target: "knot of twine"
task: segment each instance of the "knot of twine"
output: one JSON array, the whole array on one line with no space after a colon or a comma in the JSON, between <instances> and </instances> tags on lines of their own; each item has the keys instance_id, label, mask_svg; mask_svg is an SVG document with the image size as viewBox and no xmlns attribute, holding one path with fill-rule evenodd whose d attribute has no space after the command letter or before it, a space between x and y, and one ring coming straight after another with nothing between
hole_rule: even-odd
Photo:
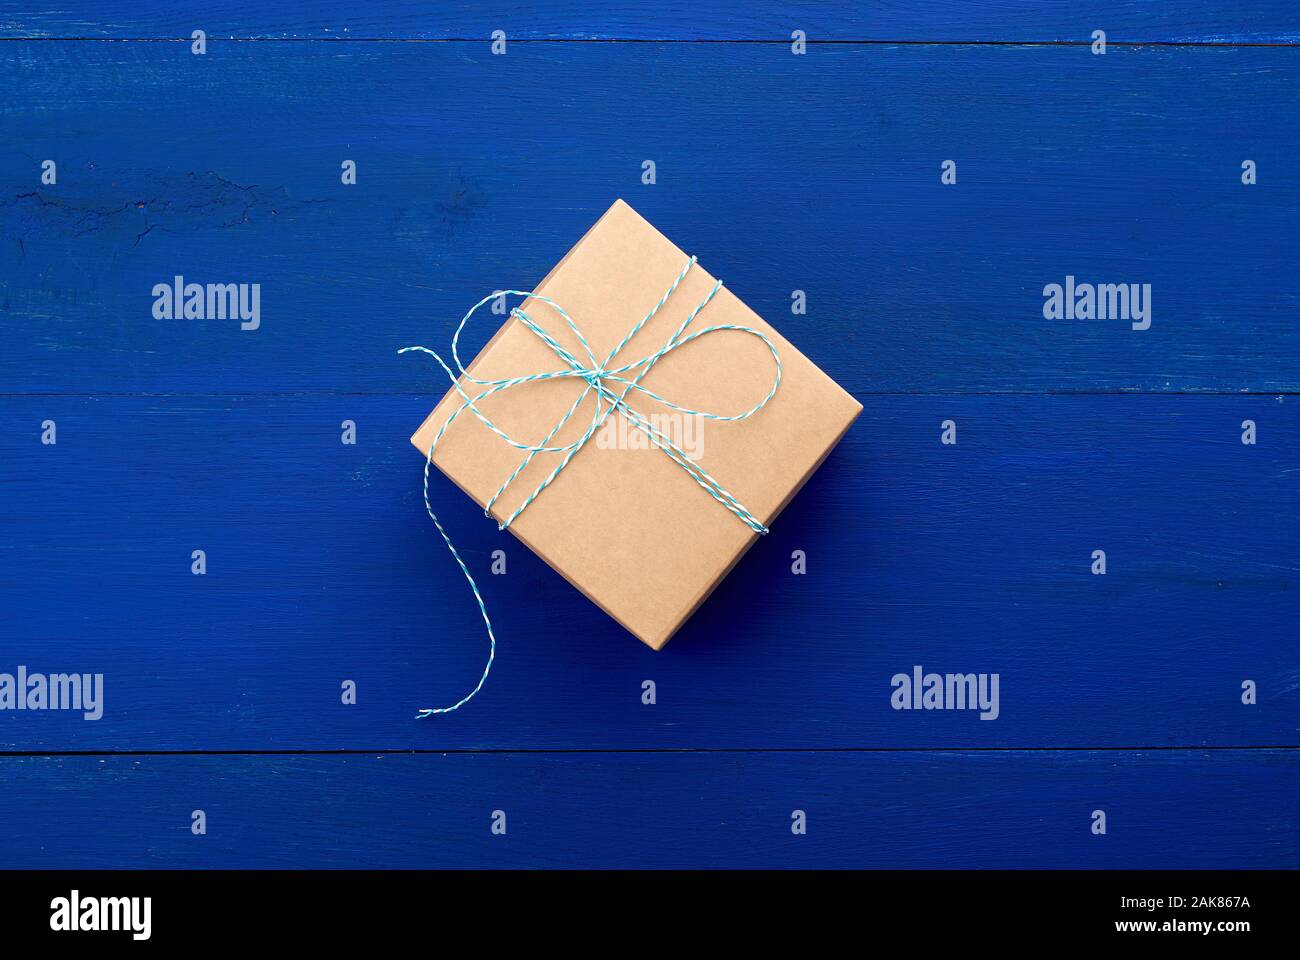
<instances>
[{"instance_id":1,"label":"knot of twine","mask_svg":"<svg viewBox=\"0 0 1300 960\"><path fill-rule=\"evenodd\" d=\"M452 706L418 710L417 719L455 711L472 699L484 686L495 656L496 641L485 604L472 575L433 510L429 498L429 474L437 445L452 423L467 411L510 445L525 452L524 457L487 502L483 514L490 517L492 507L539 453L562 454L560 462L509 516L497 525L505 531L551 484L617 410L707 492L754 532L766 535L768 528L689 456L627 402L633 390L684 415L724 422L745 420L764 408L774 398L781 380L781 361L775 345L764 333L744 325L722 324L706 327L687 335L685 331L723 286L718 280L659 350L633 362L611 367L623 347L661 310L697 261L693 255L655 306L635 325L600 363L580 329L558 302L534 293L515 290L498 291L480 300L464 315L452 338L451 351L458 375L434 350L418 345L399 349L398 354L416 351L430 355L438 362L463 400L440 427L429 446L424 471L424 500L426 509L464 575L479 606L489 639L489 657L476 687ZM743 413L728 416L679 406L640 384L659 359L689 343L725 329L752 335L762 341L773 355L775 370L772 387L759 403ZM546 344L565 365L563 369L502 379L479 379L468 372L459 358L458 340L469 320L481 307L504 295L518 295L549 306L564 320L579 342L588 362L581 362L520 307L509 313ZM491 396L530 383L556 379L577 379L586 384L572 405L539 443L527 443L510 436L479 409L478 403ZM550 445L561 429L569 422L589 395L595 396L592 419L581 437L568 444ZM461 381L484 388L471 397Z\"/></svg>"}]
</instances>

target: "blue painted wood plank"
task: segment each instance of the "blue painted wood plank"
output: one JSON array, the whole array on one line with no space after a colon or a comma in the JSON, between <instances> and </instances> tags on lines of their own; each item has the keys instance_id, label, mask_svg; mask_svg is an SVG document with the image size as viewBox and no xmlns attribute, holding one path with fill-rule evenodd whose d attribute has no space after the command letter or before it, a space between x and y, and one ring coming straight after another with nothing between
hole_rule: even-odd
<instances>
[{"instance_id":1,"label":"blue painted wood plank","mask_svg":"<svg viewBox=\"0 0 1300 960\"><path fill-rule=\"evenodd\" d=\"M864 414L818 474L665 652L646 650L436 474L432 496L482 585L501 639L498 662L483 694L459 714L415 723L414 710L454 701L477 680L487 645L475 605L422 507L419 457L405 439L429 406L425 397L9 397L0 453L0 606L7 612L0 670L104 672L108 695L102 720L55 712L0 712L0 746L29 750L90 749L1097 746L1297 744L1300 694L1294 643L1296 544L1300 539L1300 419L1293 396L1080 395L1076 396L863 396ZM890 679L918 665L939 672L999 673L1001 709L994 723L966 711L894 711ZM489 575L492 550L506 551L506 576ZM357 446L339 442L344 419L357 423ZM341 704L342 681L358 683L358 704ZM40 444L42 421L57 423L57 445ZM206 550L207 574L191 574L192 550ZM808 574L791 574L792 551L806 551ZM1258 684L1258 705L1241 703L1243 680ZM940 444L941 423L956 423L958 445ZM1258 444L1242 445L1242 421L1255 421ZM657 704L641 704L644 680L657 682ZM1107 574L1091 574L1095 549L1107 552Z\"/></svg>"},{"instance_id":2,"label":"blue painted wood plank","mask_svg":"<svg viewBox=\"0 0 1300 960\"><path fill-rule=\"evenodd\" d=\"M6 867L812 867L939 868L1296 868L1300 863L1300 798L1295 789L1300 761L1296 751L1228 751L1212 753L738 753L281 757L0 758L0 835ZM195 809L206 815L206 836L190 833ZM806 814L807 834L791 834L794 810ZM1091 833L1094 810L1106 813L1106 835ZM505 835L490 833L494 810L505 813Z\"/></svg>"},{"instance_id":3,"label":"blue painted wood plank","mask_svg":"<svg viewBox=\"0 0 1300 960\"><path fill-rule=\"evenodd\" d=\"M468 305L495 288L532 286L615 197L623 196L854 392L1295 390L1300 389L1300 295L1291 283L1300 187L1288 173L1300 141L1292 115L1300 64L1290 48L1115 48L1102 58L1073 47L824 46L801 58L766 44L532 44L496 58L478 44L216 43L203 58L176 44L19 42L0 45L0 73L12 91L3 122L8 149L0 159L0 302L6 325L0 391L65 393L436 392L431 369L394 351L415 341L439 346ZM242 333L234 322L154 320L152 288L180 274L193 281L261 283L261 328ZM1070 275L1091 283L1151 283L1152 328L1135 332L1126 321L1044 320L1043 288ZM40 162L58 160L58 185L40 186ZM341 160L357 160L358 184L340 184ZM958 162L957 185L940 184L942 160ZM807 293L808 315L791 316L793 290ZM1241 184L1241 163L1258 163L1258 185ZM642 160L657 162L657 184L641 185Z\"/></svg>"},{"instance_id":4,"label":"blue painted wood plank","mask_svg":"<svg viewBox=\"0 0 1300 960\"><path fill-rule=\"evenodd\" d=\"M803 29L812 40L1087 41L1095 29L1104 29L1114 41L1293 42L1300 38L1300 16L1293 4L1270 0L1242 5L1218 0L1148 3L1135 0L1110 0L1082 5L1064 0L985 0L979 3L862 3L716 2L704 6L680 2L637 3L630 0L593 4L561 0L544 3L422 2L347 3L339 0L299 4L161 2L150 0L107 12L100 5L80 3L34 8L9 4L0 27L0 37L188 38L196 27L206 29L210 36L343 39L372 38L484 38L501 29L511 38L716 40L745 39L789 40L793 29Z\"/></svg>"}]
</instances>

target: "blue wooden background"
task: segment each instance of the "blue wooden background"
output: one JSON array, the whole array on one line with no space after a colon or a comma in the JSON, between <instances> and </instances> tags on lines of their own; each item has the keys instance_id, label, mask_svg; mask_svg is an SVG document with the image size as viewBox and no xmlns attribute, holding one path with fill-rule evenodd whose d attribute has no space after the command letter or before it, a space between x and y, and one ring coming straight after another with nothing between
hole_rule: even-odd
<instances>
[{"instance_id":1,"label":"blue wooden background","mask_svg":"<svg viewBox=\"0 0 1300 960\"><path fill-rule=\"evenodd\" d=\"M1300 10L1288 3L738 4L314 4L309 11L247 3L140 3L107 19L97 5L0 5L0 323L0 610L0 670L104 672L105 716L0 711L0 866L1300 866L1300 680L1294 583L1300 564L1300 295L1296 288ZM394 352L409 343L441 344L466 307L494 288L531 286L619 195L692 254L864 403L864 414L823 468L684 630L657 655L623 632L438 476L432 492L483 587L502 641L486 690L462 712L416 723L414 708L455 700L475 682L485 653L479 616L420 503L420 458L406 440L443 390L429 365ZM1001 715L890 709L890 678L915 666L1001 675ZM1042 287L1066 277L1153 285L1152 326L1042 319ZM151 287L178 274L199 282L261 282L263 323L153 320ZM507 551L508 574L486 575L495 549ZM42 160L58 161L58 184L40 184ZM357 161L357 185L340 184L341 160ZM957 446L940 444L941 421L958 423ZM190 574L192 550L207 551L207 575ZM1107 551L1107 575L1089 573L1094 549ZM791 551L806 551L808 574L791 575ZM958 184L939 183L945 159L958 162ZM1088 48L1094 28L1108 32L1104 57ZM806 291L808 314L791 314L791 291ZM358 444L340 444L342 421L356 421ZM794 809L807 812L807 836L790 833ZM208 813L208 834L190 833L194 809ZM507 812L507 835L489 832L493 810ZM203 57L188 48L197 28L210 35ZM642 160L657 162L657 184L641 184ZM807 54L791 54L794 29L808 32ZM1090 833L1095 809L1107 811L1107 835ZM1241 183L1244 159L1257 162L1258 184ZM43 421L57 422L57 445L41 444Z\"/></svg>"}]
</instances>

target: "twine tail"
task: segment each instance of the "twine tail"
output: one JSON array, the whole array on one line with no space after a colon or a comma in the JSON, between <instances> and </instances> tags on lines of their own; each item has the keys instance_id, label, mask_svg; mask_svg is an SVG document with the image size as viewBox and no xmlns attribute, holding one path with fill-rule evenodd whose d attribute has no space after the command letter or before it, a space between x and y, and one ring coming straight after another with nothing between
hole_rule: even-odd
<instances>
[{"instance_id":1,"label":"twine tail","mask_svg":"<svg viewBox=\"0 0 1300 960\"><path fill-rule=\"evenodd\" d=\"M450 706L437 708L421 708L416 715L416 719L423 719L434 715L453 712L469 702L482 688L490 672L494 660L496 642L492 626L485 604L474 579L468 568L432 509L428 494L429 473L432 462L433 446L430 446L424 471L424 499L427 513L434 523L464 575L477 602L486 627L489 640L489 655L481 676L475 687L462 699Z\"/></svg>"}]
</instances>

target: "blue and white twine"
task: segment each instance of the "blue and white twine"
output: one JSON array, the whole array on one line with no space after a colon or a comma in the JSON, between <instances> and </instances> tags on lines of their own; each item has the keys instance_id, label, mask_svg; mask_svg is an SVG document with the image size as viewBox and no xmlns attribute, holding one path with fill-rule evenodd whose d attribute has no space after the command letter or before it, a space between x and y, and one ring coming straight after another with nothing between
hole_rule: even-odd
<instances>
[{"instance_id":1,"label":"blue and white twine","mask_svg":"<svg viewBox=\"0 0 1300 960\"><path fill-rule=\"evenodd\" d=\"M488 517L494 504L539 453L563 454L559 464L498 527L504 531L531 505L596 433L617 409L710 495L756 533L767 534L768 528L691 458L628 404L626 398L633 389L675 411L716 421L730 422L747 419L767 405L775 395L781 381L781 361L775 345L764 333L742 324L717 324L683 336L686 329L723 286L719 280L659 350L635 362L611 368L610 364L631 339L659 312L697 262L693 255L659 301L626 335L600 364L580 329L557 302L534 293L516 290L498 291L477 302L460 321L452 340L451 351L460 378L434 350L419 345L400 349L399 354L415 350L435 357L464 401L441 426L427 450L423 488L426 509L464 575L479 606L490 642L489 657L477 685L463 698L451 706L419 709L417 719L455 711L481 691L494 661L496 641L486 607L474 579L430 505L428 485L435 447L452 423L467 410L510 445L525 452L525 456L488 501L483 512ZM641 385L641 381L661 358L682 346L708 334L729 329L753 335L768 347L776 365L773 385L761 402L742 414L727 416L681 407ZM502 379L480 380L467 371L458 354L458 339L472 315L484 305L504 295L516 295L548 305L568 324L589 360L585 365L520 308L513 308L510 315L518 319L568 365L566 369ZM478 402L506 390L537 381L568 378L580 379L587 383L573 404L538 444L523 443L499 428L477 407ZM579 440L560 446L547 446L594 391L595 408L591 422ZM472 398L462 385L462 380L486 388ZM623 384L618 394L609 384ZM623 375L640 370L631 380Z\"/></svg>"}]
</instances>

